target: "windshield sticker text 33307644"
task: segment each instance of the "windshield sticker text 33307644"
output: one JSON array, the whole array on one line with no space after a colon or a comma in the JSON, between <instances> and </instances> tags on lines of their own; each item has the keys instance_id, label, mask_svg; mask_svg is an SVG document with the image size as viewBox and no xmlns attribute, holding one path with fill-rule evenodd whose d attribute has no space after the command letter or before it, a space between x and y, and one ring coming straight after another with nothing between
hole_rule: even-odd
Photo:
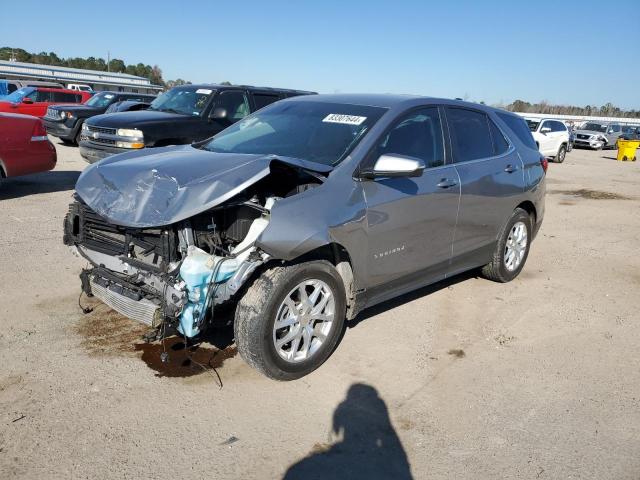
<instances>
[{"instance_id":1,"label":"windshield sticker text 33307644","mask_svg":"<svg viewBox=\"0 0 640 480\"><path fill-rule=\"evenodd\" d=\"M360 125L365 121L367 117L358 116L343 114L337 114L333 113L326 116L323 120L323 122L332 123L336 123L350 125L356 125L356 126Z\"/></svg>"}]
</instances>

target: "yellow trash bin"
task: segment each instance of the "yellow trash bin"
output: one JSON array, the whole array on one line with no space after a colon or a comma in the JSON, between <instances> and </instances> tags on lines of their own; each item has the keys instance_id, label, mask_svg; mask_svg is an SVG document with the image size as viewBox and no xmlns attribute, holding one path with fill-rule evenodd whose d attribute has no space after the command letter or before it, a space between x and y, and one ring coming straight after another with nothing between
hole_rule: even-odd
<instances>
[{"instance_id":1,"label":"yellow trash bin","mask_svg":"<svg viewBox=\"0 0 640 480\"><path fill-rule=\"evenodd\" d=\"M618 139L617 144L618 148L617 159L619 161L636 161L636 151L640 145L640 140L626 140Z\"/></svg>"}]
</instances>

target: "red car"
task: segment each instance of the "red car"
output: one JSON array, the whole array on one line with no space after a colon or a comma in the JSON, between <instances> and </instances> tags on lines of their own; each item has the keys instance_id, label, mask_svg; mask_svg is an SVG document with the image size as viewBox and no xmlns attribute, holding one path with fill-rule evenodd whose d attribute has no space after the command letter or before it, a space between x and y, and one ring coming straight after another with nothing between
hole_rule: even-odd
<instances>
[{"instance_id":1,"label":"red car","mask_svg":"<svg viewBox=\"0 0 640 480\"><path fill-rule=\"evenodd\" d=\"M46 113L47 109L50 105L63 104L79 104L83 103L91 97L91 93L87 92L64 89L59 89L39 87L24 87L13 92L0 100L0 112L17 113L31 115L38 117L43 117Z\"/></svg>"},{"instance_id":2,"label":"red car","mask_svg":"<svg viewBox=\"0 0 640 480\"><path fill-rule=\"evenodd\" d=\"M52 170L56 166L57 157L55 147L48 139L43 122L38 118L26 115L0 113L0 176L4 178Z\"/></svg>"}]
</instances>

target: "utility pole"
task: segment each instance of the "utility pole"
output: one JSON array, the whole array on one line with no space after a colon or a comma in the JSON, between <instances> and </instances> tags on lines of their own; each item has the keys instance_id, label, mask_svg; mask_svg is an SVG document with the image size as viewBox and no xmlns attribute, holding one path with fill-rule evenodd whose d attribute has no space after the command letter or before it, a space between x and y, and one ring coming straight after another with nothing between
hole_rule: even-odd
<instances>
[{"instance_id":1,"label":"utility pole","mask_svg":"<svg viewBox=\"0 0 640 480\"><path fill-rule=\"evenodd\" d=\"M110 72L110 51L108 51L107 67L107 71Z\"/></svg>"}]
</instances>

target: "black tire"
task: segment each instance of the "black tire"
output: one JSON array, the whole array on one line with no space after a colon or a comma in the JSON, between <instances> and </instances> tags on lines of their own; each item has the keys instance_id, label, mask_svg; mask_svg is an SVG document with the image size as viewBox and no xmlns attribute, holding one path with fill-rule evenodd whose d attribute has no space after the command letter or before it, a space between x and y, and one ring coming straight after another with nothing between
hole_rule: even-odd
<instances>
[{"instance_id":1,"label":"black tire","mask_svg":"<svg viewBox=\"0 0 640 480\"><path fill-rule=\"evenodd\" d=\"M82 130L82 124L81 122L78 126L78 129L76 134L74 140L75 145L79 146Z\"/></svg>"},{"instance_id":2,"label":"black tire","mask_svg":"<svg viewBox=\"0 0 640 480\"><path fill-rule=\"evenodd\" d=\"M518 276L525 264L529 254L532 237L532 217L524 210L520 208L516 208L504 227L497 242L492 261L482 268L482 273L485 278L498 282L503 283L509 282ZM506 243L514 226L518 221L525 224L527 235L527 240L524 254L517 268L510 270L506 267L505 262Z\"/></svg>"},{"instance_id":3,"label":"black tire","mask_svg":"<svg viewBox=\"0 0 640 480\"><path fill-rule=\"evenodd\" d=\"M565 144L561 145L554 160L557 163L563 163L565 159L567 151Z\"/></svg>"},{"instance_id":4,"label":"black tire","mask_svg":"<svg viewBox=\"0 0 640 480\"><path fill-rule=\"evenodd\" d=\"M346 304L346 298L342 279L332 264L326 261L311 261L293 265L274 267L262 273L246 291L238 303L235 316L234 329L236 345L241 356L248 364L268 377L278 380L294 380L310 373L321 365L332 353L341 335L344 324ZM281 304L293 289L302 282L314 279L320 280L328 286L334 298L334 319L324 341L310 358L294 363L283 359L276 350L273 338L273 329Z\"/></svg>"}]
</instances>

